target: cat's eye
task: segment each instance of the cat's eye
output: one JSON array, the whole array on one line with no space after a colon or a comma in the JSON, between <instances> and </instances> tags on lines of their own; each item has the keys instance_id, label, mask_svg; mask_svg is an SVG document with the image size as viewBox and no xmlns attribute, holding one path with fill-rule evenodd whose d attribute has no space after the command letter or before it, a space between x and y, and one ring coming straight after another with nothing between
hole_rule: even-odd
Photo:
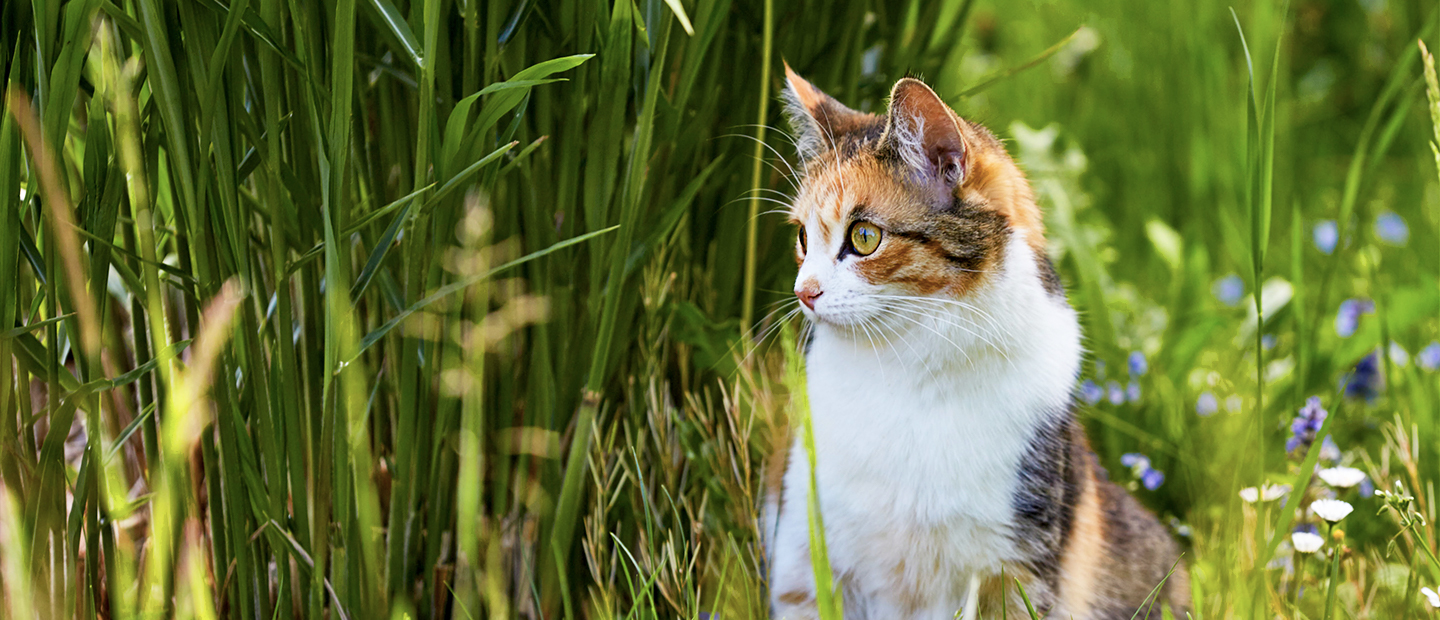
<instances>
[{"instance_id":1,"label":"cat's eye","mask_svg":"<svg viewBox=\"0 0 1440 620\"><path fill-rule=\"evenodd\" d=\"M803 225L799 227L798 236L798 243L801 255L807 253L807 241L805 228Z\"/></svg>"},{"instance_id":2,"label":"cat's eye","mask_svg":"<svg viewBox=\"0 0 1440 620\"><path fill-rule=\"evenodd\" d=\"M878 247L882 238L882 230L876 225L869 222L857 222L850 228L849 239L850 243L856 253L862 256L867 256L873 253Z\"/></svg>"}]
</instances>

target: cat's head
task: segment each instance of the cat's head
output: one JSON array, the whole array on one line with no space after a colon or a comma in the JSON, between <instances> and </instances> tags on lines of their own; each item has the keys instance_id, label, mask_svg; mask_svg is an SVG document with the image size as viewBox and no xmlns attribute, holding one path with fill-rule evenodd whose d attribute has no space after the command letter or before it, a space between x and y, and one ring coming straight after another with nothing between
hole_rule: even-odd
<instances>
[{"instance_id":1,"label":"cat's head","mask_svg":"<svg viewBox=\"0 0 1440 620\"><path fill-rule=\"evenodd\" d=\"M1054 295L1059 289L1045 256L1042 218L1025 178L994 134L954 113L932 89L917 79L905 78L894 84L886 115L863 113L847 108L787 68L787 109L804 169L789 219L797 226L796 254L800 267L794 288L809 319L835 326L859 326L882 320L907 298L968 300L1003 280L1009 255L1026 253L1033 269L1025 278Z\"/></svg>"}]
</instances>

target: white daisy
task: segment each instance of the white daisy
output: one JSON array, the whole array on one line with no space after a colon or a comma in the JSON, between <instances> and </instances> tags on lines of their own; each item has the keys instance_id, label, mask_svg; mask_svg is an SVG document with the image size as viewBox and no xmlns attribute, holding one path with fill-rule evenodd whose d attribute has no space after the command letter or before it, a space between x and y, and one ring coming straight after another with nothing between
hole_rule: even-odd
<instances>
[{"instance_id":1,"label":"white daisy","mask_svg":"<svg viewBox=\"0 0 1440 620\"><path fill-rule=\"evenodd\" d=\"M1335 467L1321 470L1318 474L1321 479L1327 484L1336 488L1351 488L1361 483L1367 477L1364 473L1358 469L1347 467Z\"/></svg>"},{"instance_id":2,"label":"white daisy","mask_svg":"<svg viewBox=\"0 0 1440 620\"><path fill-rule=\"evenodd\" d=\"M1265 484L1261 490L1254 487L1248 487L1239 491L1240 498L1248 503L1255 503L1258 501L1272 501L1281 498L1291 490L1290 485L1286 484L1279 485Z\"/></svg>"},{"instance_id":3,"label":"white daisy","mask_svg":"<svg viewBox=\"0 0 1440 620\"><path fill-rule=\"evenodd\" d=\"M1302 531L1292 533L1291 537L1292 543L1296 551L1309 554L1317 551L1324 545L1324 538L1319 535L1313 533Z\"/></svg>"},{"instance_id":4,"label":"white daisy","mask_svg":"<svg viewBox=\"0 0 1440 620\"><path fill-rule=\"evenodd\" d=\"M1353 511L1353 507L1348 503L1340 500L1326 499L1320 499L1312 503L1310 507L1313 512L1321 518L1332 523L1340 521Z\"/></svg>"},{"instance_id":5,"label":"white daisy","mask_svg":"<svg viewBox=\"0 0 1440 620\"><path fill-rule=\"evenodd\" d=\"M1421 592L1426 598L1432 608L1440 608L1440 595L1434 590L1429 587L1422 587Z\"/></svg>"},{"instance_id":6,"label":"white daisy","mask_svg":"<svg viewBox=\"0 0 1440 620\"><path fill-rule=\"evenodd\" d=\"M1273 501L1281 498L1291 491L1292 487L1287 484L1274 485L1266 484L1261 493L1261 499L1265 501Z\"/></svg>"}]
</instances>

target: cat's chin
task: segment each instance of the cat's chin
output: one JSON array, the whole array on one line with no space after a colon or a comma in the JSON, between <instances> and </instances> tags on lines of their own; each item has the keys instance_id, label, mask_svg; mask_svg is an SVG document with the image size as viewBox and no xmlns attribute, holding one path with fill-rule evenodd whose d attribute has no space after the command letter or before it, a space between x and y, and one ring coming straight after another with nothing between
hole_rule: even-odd
<instances>
[{"instance_id":1,"label":"cat's chin","mask_svg":"<svg viewBox=\"0 0 1440 620\"><path fill-rule=\"evenodd\" d=\"M879 338L881 334L893 337L898 335L897 328L903 330L903 326L894 325L884 319L870 316L852 315L833 315L823 316L816 314L808 314L805 319L817 328L847 339L862 341L873 340Z\"/></svg>"},{"instance_id":2,"label":"cat's chin","mask_svg":"<svg viewBox=\"0 0 1440 620\"><path fill-rule=\"evenodd\" d=\"M818 327L824 327L836 329L859 329L860 325L866 322L866 318L849 312L827 311L823 312L812 310L803 313L806 320Z\"/></svg>"}]
</instances>

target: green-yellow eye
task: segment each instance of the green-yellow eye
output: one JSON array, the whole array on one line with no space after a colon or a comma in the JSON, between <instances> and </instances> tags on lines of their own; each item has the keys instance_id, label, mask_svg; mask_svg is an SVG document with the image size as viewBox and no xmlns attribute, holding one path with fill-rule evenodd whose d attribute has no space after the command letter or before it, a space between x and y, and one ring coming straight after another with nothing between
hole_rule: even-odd
<instances>
[{"instance_id":1,"label":"green-yellow eye","mask_svg":"<svg viewBox=\"0 0 1440 620\"><path fill-rule=\"evenodd\" d=\"M851 227L849 236L850 242L856 253L862 256L867 256L873 253L878 247L882 238L882 230L874 224L869 222L857 222Z\"/></svg>"}]
</instances>

